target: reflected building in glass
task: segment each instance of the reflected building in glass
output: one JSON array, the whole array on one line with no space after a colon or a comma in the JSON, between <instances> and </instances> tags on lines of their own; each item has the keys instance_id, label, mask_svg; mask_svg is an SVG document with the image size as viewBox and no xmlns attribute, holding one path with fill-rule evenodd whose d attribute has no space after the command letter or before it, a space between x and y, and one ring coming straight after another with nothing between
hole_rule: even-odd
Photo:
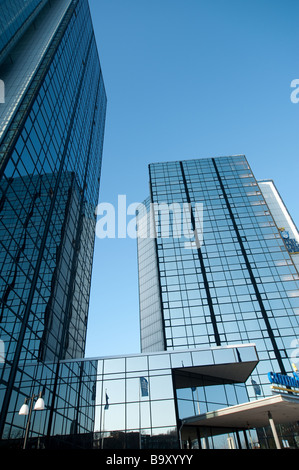
<instances>
[{"instance_id":1,"label":"reflected building in glass","mask_svg":"<svg viewBox=\"0 0 299 470\"><path fill-rule=\"evenodd\" d=\"M14 1L6 0L1 1L0 36L0 62L3 63L3 61L8 55L18 41L24 34L27 29L34 21L42 9L47 4L47 0L12 0Z\"/></svg>"},{"instance_id":2,"label":"reflected building in glass","mask_svg":"<svg viewBox=\"0 0 299 470\"><path fill-rule=\"evenodd\" d=\"M29 396L34 391L42 390L47 404L45 411L33 413L28 448L67 449L168 449L217 447L217 440L226 430L201 431L198 427L184 422L184 418L194 418L200 413L212 412L220 408L231 406L248 401L248 394L244 382L254 369L258 361L255 345L242 345L238 347L206 348L191 350L129 355L122 357L101 357L93 359L62 360L56 363L28 364L23 370L22 376L17 376L15 385L21 392L10 408L5 434L0 442L0 446L18 448L22 444L26 419L18 414L24 396ZM242 448L247 448L249 440L247 430L230 429L230 433L239 441Z\"/></svg>"},{"instance_id":3,"label":"reflected building in glass","mask_svg":"<svg viewBox=\"0 0 299 470\"><path fill-rule=\"evenodd\" d=\"M13 419L11 414L18 400L25 401L19 381L27 383L34 390L34 367L47 369L46 363L84 356L95 231L95 210L98 200L106 107L106 96L89 7L87 0L39 0L21 1L1 1L0 76L5 85L5 102L0 105L0 260L0 336L4 349L4 358L0 366L0 435L4 438L10 435ZM36 366L27 368L28 363Z\"/></svg>"},{"instance_id":4,"label":"reflected building in glass","mask_svg":"<svg viewBox=\"0 0 299 470\"><path fill-rule=\"evenodd\" d=\"M249 448L256 444L271 448L275 435L269 432L269 408L278 420L280 436L298 448L298 424L289 425L293 419L299 422L298 405L293 396L266 398L271 386L266 379L268 371L289 373L292 347L298 328L298 274L282 229L278 227L245 158L241 156L150 165L150 197L138 209L138 248L141 336L141 353L119 357L84 358L95 229L95 209L98 201L106 107L106 94L87 0L1 1L0 78L5 84L5 101L0 107L0 447L21 448L24 442L27 417L18 413L26 398L41 395L46 403L45 410L32 412L27 443L28 448L75 449L162 449ZM249 402L254 398L263 398L254 402L254 416ZM285 232L291 227L284 223ZM262 427L262 434L254 430Z\"/></svg>"},{"instance_id":5,"label":"reflected building in glass","mask_svg":"<svg viewBox=\"0 0 299 470\"><path fill-rule=\"evenodd\" d=\"M293 373L292 364L298 336L299 316L299 276L281 227L288 227L284 221L278 228L264 183L258 183L244 155L184 161L149 164L150 198L139 208L138 215L140 235L138 246L141 338L142 352L165 350L179 350L183 348L210 347L244 343L255 343L260 361L252 377L255 383L259 384L261 396L269 396L269 382L267 374L271 370L285 374ZM250 380L248 384L248 392L251 399L257 396ZM189 225L189 231L180 230L185 219ZM184 205L190 209L186 218L182 209ZM291 237L298 238L298 232ZM202 210L197 214L198 206Z\"/></svg>"}]
</instances>

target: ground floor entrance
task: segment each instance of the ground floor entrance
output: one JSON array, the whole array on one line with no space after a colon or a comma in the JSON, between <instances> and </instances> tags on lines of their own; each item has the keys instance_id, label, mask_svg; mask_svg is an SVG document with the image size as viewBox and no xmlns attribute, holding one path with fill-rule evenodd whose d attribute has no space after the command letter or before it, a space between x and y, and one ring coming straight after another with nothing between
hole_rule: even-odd
<instances>
[{"instance_id":1,"label":"ground floor entrance","mask_svg":"<svg viewBox=\"0 0 299 470\"><path fill-rule=\"evenodd\" d=\"M270 449L299 448L299 398L284 393L266 398L230 407L188 418L182 421L180 432L181 446L185 448L210 449Z\"/></svg>"}]
</instances>

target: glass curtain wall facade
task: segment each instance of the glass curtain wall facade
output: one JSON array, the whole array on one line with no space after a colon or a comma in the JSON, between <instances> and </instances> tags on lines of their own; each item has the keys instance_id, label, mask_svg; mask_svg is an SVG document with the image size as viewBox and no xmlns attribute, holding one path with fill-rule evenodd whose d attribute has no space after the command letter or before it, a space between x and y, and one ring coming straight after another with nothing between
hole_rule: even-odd
<instances>
[{"instance_id":1,"label":"glass curtain wall facade","mask_svg":"<svg viewBox=\"0 0 299 470\"><path fill-rule=\"evenodd\" d=\"M109 357L90 359L60 361L56 364L28 364L17 379L16 386L20 389L20 394L15 394L9 417L5 436L0 442L0 446L19 447L23 443L26 418L17 414L25 398L42 390L46 406L46 410L33 412L28 448L143 449L179 449L183 442L194 441L193 448L201 446L201 436L192 428L181 429L180 420L198 414L198 408L202 411L211 411L230 405L246 402L248 397L244 381L256 366L258 360L255 347L251 345L237 347L213 348L144 354L129 355L124 357ZM223 365L222 376L219 376L219 369Z\"/></svg>"},{"instance_id":2,"label":"glass curtain wall facade","mask_svg":"<svg viewBox=\"0 0 299 470\"><path fill-rule=\"evenodd\" d=\"M155 236L151 232L151 228L154 228L154 215L150 208L150 197L142 205L138 206L137 212L138 228L137 246L138 248L138 259L143 261L138 263L139 271L139 292L143 295L140 295L140 311L142 311L142 324L140 330L140 342L144 351L162 351L166 349L165 345L166 341L161 312L162 306L162 300L159 285L159 274L156 253Z\"/></svg>"},{"instance_id":3,"label":"glass curtain wall facade","mask_svg":"<svg viewBox=\"0 0 299 470\"><path fill-rule=\"evenodd\" d=\"M213 429L207 437L197 426L183 425L183 419L245 402L257 396L253 378L265 397L268 391L267 371L289 373L292 345L298 326L298 275L286 245L245 158L241 156L150 165L150 197L138 210L138 224L144 236L138 238L139 280L142 354L120 357L84 359L85 343L95 230L95 210L98 200L107 99L87 0L16 1L0 3L7 25L0 38L0 78L5 84L5 102L0 105L0 343L0 356L0 447L22 447L28 417L18 415L25 398L41 393L46 403L45 410L33 412L28 442L30 448L156 449L177 448L201 448L208 440L211 448L227 447L232 435L239 447L247 448L249 439L246 429ZM189 227L183 238L177 236L187 220ZM198 203L203 209L203 222L197 211ZM176 236L164 236L168 227ZM167 206L178 203L169 215ZM156 208L152 211L152 203L165 206ZM189 208L181 213L181 204Z\"/></svg>"},{"instance_id":4,"label":"glass curtain wall facade","mask_svg":"<svg viewBox=\"0 0 299 470\"><path fill-rule=\"evenodd\" d=\"M276 224L281 234L282 238L298 272L299 272L299 235L298 230L281 197L273 181L271 180L258 181L259 186Z\"/></svg>"},{"instance_id":5,"label":"glass curtain wall facade","mask_svg":"<svg viewBox=\"0 0 299 470\"><path fill-rule=\"evenodd\" d=\"M10 431L12 415L17 400L22 397L21 384L23 378L30 389L30 371L48 369L45 362L84 356L95 230L95 208L98 202L106 108L106 96L93 28L87 0L51 0L51 2L26 2L26 8L19 9L19 1L11 2L11 30L7 32L6 42L21 30L21 25L35 15L34 23L27 27L10 52L14 60L5 58L0 65L0 78L5 81L6 99L0 106L2 124L0 138L0 264L0 338L4 348L4 357L0 365L0 435L4 438ZM1 2L0 9L4 8L7 2Z\"/></svg>"},{"instance_id":6,"label":"glass curtain wall facade","mask_svg":"<svg viewBox=\"0 0 299 470\"><path fill-rule=\"evenodd\" d=\"M253 378L261 388L261 396L269 395L267 372L273 370L284 374L292 372L292 354L294 350L294 342L298 336L299 308L298 273L245 156L234 156L175 162L151 164L149 168L152 210L155 220L155 236L150 242L144 237L139 238L138 245L141 339L142 352L153 350L156 343L155 333L151 336L147 332L154 329L157 315L163 325L166 350L244 343L256 343L260 361ZM159 208L162 203L170 205L174 203L187 204L191 207L189 222L192 232L203 233L203 241L198 239L195 248L186 245L186 238L172 236L175 218L171 210L169 215L170 236L162 236L164 219ZM159 290L161 302L160 312L152 316L148 315L149 299L148 290L155 288L141 281L146 276L158 281L155 286ZM203 205L203 230L195 224L195 207L198 202ZM148 263L146 246L152 242L152 263ZM256 399L254 387L248 382L249 398ZM147 206L143 205L140 210L145 211ZM157 271L150 274L148 270Z\"/></svg>"},{"instance_id":7,"label":"glass curtain wall facade","mask_svg":"<svg viewBox=\"0 0 299 470\"><path fill-rule=\"evenodd\" d=\"M5 0L1 0L0 5L1 12L0 23L0 62L5 58L14 45L26 30L32 23L47 2L47 0Z\"/></svg>"}]
</instances>

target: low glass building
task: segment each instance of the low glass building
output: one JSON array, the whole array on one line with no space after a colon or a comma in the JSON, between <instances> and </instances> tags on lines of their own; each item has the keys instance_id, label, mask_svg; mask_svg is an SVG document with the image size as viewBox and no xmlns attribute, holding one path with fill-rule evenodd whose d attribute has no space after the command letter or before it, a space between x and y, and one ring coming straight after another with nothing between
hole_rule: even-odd
<instances>
[{"instance_id":1,"label":"low glass building","mask_svg":"<svg viewBox=\"0 0 299 470\"><path fill-rule=\"evenodd\" d=\"M211 448L219 432L214 430L212 436L206 427L202 428L185 423L186 418L193 418L199 414L248 402L248 396L245 384L258 362L255 345L245 345L155 353L130 355L123 357L112 357L76 360L65 360L55 364L34 364L26 366L15 385L18 390L12 402L3 438L1 442L2 446L20 447L23 442L27 418L18 414L25 398L42 393L46 405L45 410L33 412L27 448L69 448L118 449L130 449L203 448L208 432ZM249 438L248 431L244 429L230 429L229 434L246 449ZM228 434L221 429L221 438L227 447Z\"/></svg>"}]
</instances>

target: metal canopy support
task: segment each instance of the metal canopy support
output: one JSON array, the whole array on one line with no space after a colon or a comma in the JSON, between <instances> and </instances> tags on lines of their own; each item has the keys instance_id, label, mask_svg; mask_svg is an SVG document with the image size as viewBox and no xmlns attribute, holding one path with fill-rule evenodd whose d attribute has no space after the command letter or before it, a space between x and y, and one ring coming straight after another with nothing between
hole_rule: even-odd
<instances>
[{"instance_id":1,"label":"metal canopy support","mask_svg":"<svg viewBox=\"0 0 299 470\"><path fill-rule=\"evenodd\" d=\"M271 412L268 412L269 423L272 431L276 446L277 449L281 449L281 447L277 432L274 421L272 417Z\"/></svg>"}]
</instances>

